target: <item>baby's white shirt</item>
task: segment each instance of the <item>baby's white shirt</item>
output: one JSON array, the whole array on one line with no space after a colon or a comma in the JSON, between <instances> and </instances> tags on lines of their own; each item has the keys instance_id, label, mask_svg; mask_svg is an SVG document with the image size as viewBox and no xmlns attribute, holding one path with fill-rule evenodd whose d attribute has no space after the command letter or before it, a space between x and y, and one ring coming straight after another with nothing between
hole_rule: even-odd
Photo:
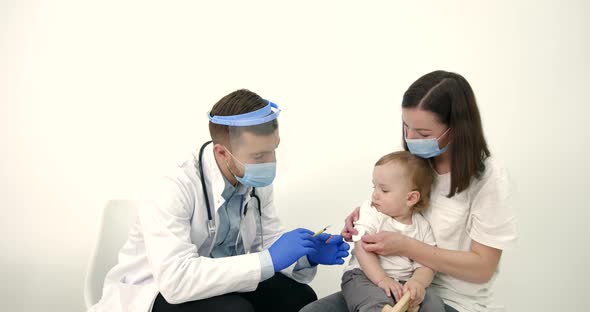
<instances>
[{"instance_id":1,"label":"baby's white shirt","mask_svg":"<svg viewBox=\"0 0 590 312\"><path fill-rule=\"evenodd\" d=\"M419 213L412 214L412 224L410 225L401 223L391 217L380 212L372 206L370 201L366 201L361 205L359 219L354 224L358 234L353 236L353 241L358 242L364 234L374 234L381 231L387 231L398 232L404 235L426 243L435 246L436 242L434 238L433 232L427 220ZM381 266L388 276L399 281L407 281L412 275L414 271L422 265L406 257L394 256L379 256ZM354 249L353 254L345 271L361 267L354 254Z\"/></svg>"}]
</instances>

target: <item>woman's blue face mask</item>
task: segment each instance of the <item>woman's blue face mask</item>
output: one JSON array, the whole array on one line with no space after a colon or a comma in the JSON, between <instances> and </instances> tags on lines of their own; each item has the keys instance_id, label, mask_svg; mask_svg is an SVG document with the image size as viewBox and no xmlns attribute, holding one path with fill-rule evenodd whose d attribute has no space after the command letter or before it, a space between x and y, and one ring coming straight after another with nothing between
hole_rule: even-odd
<instances>
[{"instance_id":1,"label":"woman's blue face mask","mask_svg":"<svg viewBox=\"0 0 590 312\"><path fill-rule=\"evenodd\" d=\"M406 133L404 134L404 138L409 150L412 154L422 158L429 158L436 157L444 153L448 148L448 143L444 148L439 148L438 140L448 132L449 132L450 128L449 127L446 131L437 138L423 139L408 139Z\"/></svg>"}]
</instances>

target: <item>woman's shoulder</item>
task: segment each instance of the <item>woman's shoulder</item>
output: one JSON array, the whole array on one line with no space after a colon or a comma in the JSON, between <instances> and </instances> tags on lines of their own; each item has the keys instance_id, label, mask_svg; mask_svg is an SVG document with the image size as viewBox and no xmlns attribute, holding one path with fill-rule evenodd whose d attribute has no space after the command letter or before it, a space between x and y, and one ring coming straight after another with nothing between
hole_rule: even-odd
<instances>
[{"instance_id":1,"label":"woman's shoulder","mask_svg":"<svg viewBox=\"0 0 590 312\"><path fill-rule=\"evenodd\" d=\"M478 192L487 185L495 185L508 183L509 175L504 162L500 159L494 156L489 156L483 161L484 166L484 170L479 176L474 178L470 187L471 193L476 193Z\"/></svg>"}]
</instances>

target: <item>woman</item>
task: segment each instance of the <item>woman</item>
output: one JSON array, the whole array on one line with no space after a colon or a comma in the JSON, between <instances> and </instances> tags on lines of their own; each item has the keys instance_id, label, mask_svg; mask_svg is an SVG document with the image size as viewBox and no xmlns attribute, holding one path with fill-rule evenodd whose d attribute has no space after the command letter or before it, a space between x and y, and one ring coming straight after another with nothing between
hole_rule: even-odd
<instances>
[{"instance_id":1,"label":"woman","mask_svg":"<svg viewBox=\"0 0 590 312\"><path fill-rule=\"evenodd\" d=\"M431 268L438 272L429 289L429 295L436 295L444 301L446 311L489 311L491 307L491 288L503 250L512 246L516 240L515 219L508 202L509 190L507 174L491 155L484 137L481 120L474 94L468 82L459 74L443 71L435 71L421 77L408 88L404 95L402 103L403 135L404 148L417 156L428 159L436 173L431 195L431 205L424 214L433 229L437 243L435 247L407 237L395 232L383 232L362 237L365 250L386 256L404 256ZM346 306L340 292L307 305L302 311L346 311ZM342 234L348 241L356 231L353 226L353 221L358 219L358 207L347 219Z\"/></svg>"}]
</instances>

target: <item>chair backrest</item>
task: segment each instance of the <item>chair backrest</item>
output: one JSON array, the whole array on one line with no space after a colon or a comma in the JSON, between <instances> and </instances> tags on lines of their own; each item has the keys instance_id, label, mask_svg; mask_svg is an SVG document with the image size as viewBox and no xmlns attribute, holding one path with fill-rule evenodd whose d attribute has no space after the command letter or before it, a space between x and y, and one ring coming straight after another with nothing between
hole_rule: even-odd
<instances>
[{"instance_id":1,"label":"chair backrest","mask_svg":"<svg viewBox=\"0 0 590 312\"><path fill-rule=\"evenodd\" d=\"M108 271L117 263L118 253L120 249L127 240L128 234L137 217L137 211L136 202L129 200L111 200L106 203L101 220L97 242L90 260L85 280L85 288L84 295L87 308L95 304L100 300L105 277Z\"/></svg>"}]
</instances>

